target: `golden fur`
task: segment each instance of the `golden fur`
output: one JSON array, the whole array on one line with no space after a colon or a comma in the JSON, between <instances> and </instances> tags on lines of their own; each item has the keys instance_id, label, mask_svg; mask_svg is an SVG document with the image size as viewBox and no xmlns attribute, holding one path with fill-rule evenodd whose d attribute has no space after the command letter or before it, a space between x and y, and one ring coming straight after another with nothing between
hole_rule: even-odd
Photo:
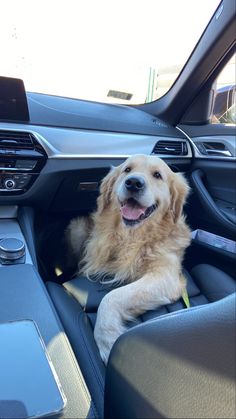
<instances>
[{"instance_id":1,"label":"golden fur","mask_svg":"<svg viewBox=\"0 0 236 419\"><path fill-rule=\"evenodd\" d=\"M181 266L184 252L190 241L190 231L182 214L183 205L189 190L187 183L183 176L172 172L168 166L160 159L154 156L135 155L119 166L112 169L102 182L97 203L97 209L89 218L81 217L72 221L67 231L74 254L79 254L86 237L82 267L82 272L88 276L113 278L109 281L127 285L113 290L104 297L99 307L94 334L103 360L107 362L110 350L118 336L125 331L124 321L140 314L159 305L166 304L178 299L182 293L184 283L181 279ZM150 216L134 226L126 226L121 215L121 199L127 191L124 186L124 182L132 173L145 179L146 188L140 199L142 206L147 207L155 203L159 205ZM161 175L160 179L153 176L156 172Z\"/></svg>"}]
</instances>

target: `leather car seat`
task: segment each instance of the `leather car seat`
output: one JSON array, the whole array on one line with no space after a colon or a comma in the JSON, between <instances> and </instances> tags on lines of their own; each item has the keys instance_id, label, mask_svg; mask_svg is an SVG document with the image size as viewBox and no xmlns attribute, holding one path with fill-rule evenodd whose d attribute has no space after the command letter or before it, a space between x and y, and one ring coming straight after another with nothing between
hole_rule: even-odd
<instances>
[{"instance_id":1,"label":"leather car seat","mask_svg":"<svg viewBox=\"0 0 236 419\"><path fill-rule=\"evenodd\" d=\"M223 379L232 374L231 363L232 354L228 352L232 345L232 300L226 297L235 292L235 282L233 278L211 265L202 264L194 267L190 273L186 272L187 287L191 308L187 310L182 299L172 304L145 313L137 319L139 324L130 325L130 330L118 339L113 348L108 362L104 413L105 366L100 357L93 335L97 309L103 296L112 289L106 285L90 281L84 277L77 277L60 285L53 282L47 283L48 290L75 353L99 417L140 418L145 417L214 417L214 398L219 395L218 387L214 385L214 374L222 374ZM196 397L199 388L201 398L203 386L206 394L210 395L210 401ZM201 406L200 413L207 412L205 416L197 416L197 404ZM221 395L222 406L227 398L232 396L231 391L228 396ZM218 368L208 367L210 360L214 364L219 364ZM191 392L191 399L195 404L185 402ZM227 364L226 371L221 371L223 364ZM232 399L228 400L232 411ZM226 379L226 387L231 385ZM173 345L173 356L170 350ZM205 375L210 378L203 379Z\"/></svg>"}]
</instances>

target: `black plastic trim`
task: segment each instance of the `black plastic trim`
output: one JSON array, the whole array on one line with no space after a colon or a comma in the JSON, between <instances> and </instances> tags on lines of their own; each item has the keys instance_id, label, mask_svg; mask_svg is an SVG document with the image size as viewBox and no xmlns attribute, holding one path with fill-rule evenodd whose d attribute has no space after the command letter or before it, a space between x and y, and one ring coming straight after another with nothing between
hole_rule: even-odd
<instances>
[{"instance_id":1,"label":"black plastic trim","mask_svg":"<svg viewBox=\"0 0 236 419\"><path fill-rule=\"evenodd\" d=\"M94 173L94 181L98 180L96 175L102 171L108 171L111 166L117 166L124 162L125 158L115 159L110 158L96 159L88 159L77 160L79 159L48 159L40 174L33 184L31 188L21 195L15 196L0 196L0 205L14 205L31 206L40 209L48 210L52 208L54 199L64 179L68 179L70 175L77 176L77 179L79 179L81 172L87 170L90 175ZM189 170L191 162L191 158L172 157L174 158L164 158L165 162L171 166L176 171L186 172ZM77 204L79 208L81 203L77 197Z\"/></svg>"},{"instance_id":2,"label":"black plastic trim","mask_svg":"<svg viewBox=\"0 0 236 419\"><path fill-rule=\"evenodd\" d=\"M206 124L202 125L179 125L179 129L180 127L184 132L194 140L194 137L209 136L207 135L218 136L223 136L221 135L230 136L235 136L236 131L236 127L232 125L218 124Z\"/></svg>"},{"instance_id":3,"label":"black plastic trim","mask_svg":"<svg viewBox=\"0 0 236 419\"><path fill-rule=\"evenodd\" d=\"M204 173L201 169L197 169L192 172L191 176L191 180L194 186L199 198L205 209L210 216L215 222L220 224L232 234L235 234L236 226L234 223L227 219L223 213L219 210L216 204L205 187L203 179L204 179Z\"/></svg>"},{"instance_id":4,"label":"black plastic trim","mask_svg":"<svg viewBox=\"0 0 236 419\"><path fill-rule=\"evenodd\" d=\"M26 242L33 262L36 269L38 270L38 266L36 252L35 246L34 229L34 212L33 208L27 207L19 207L17 215L18 221L20 226Z\"/></svg>"}]
</instances>

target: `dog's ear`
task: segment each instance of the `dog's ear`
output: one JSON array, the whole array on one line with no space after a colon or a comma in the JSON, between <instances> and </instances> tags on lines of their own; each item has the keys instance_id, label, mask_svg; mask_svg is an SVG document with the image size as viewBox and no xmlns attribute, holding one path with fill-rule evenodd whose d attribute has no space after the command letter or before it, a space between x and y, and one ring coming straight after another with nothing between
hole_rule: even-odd
<instances>
[{"instance_id":1,"label":"dog's ear","mask_svg":"<svg viewBox=\"0 0 236 419\"><path fill-rule=\"evenodd\" d=\"M185 202L190 189L186 180L182 174L178 173L174 173L173 177L172 178L170 187L171 199L171 211L173 215L174 222L176 223L182 214L183 206Z\"/></svg>"},{"instance_id":2,"label":"dog's ear","mask_svg":"<svg viewBox=\"0 0 236 419\"><path fill-rule=\"evenodd\" d=\"M101 213L109 204L111 201L111 197L113 186L117 177L117 173L118 169L117 167L112 167L108 174L106 175L101 184L100 189L100 194L97 200L98 211Z\"/></svg>"}]
</instances>

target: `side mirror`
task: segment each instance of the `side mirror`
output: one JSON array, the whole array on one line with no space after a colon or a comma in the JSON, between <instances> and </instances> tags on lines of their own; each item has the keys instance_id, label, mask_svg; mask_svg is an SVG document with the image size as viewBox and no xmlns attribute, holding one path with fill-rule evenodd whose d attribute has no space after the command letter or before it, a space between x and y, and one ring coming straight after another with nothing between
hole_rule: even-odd
<instances>
[{"instance_id":1,"label":"side mirror","mask_svg":"<svg viewBox=\"0 0 236 419\"><path fill-rule=\"evenodd\" d=\"M213 110L213 118L219 122L222 123L236 123L236 113L235 109L236 99L236 85L228 85L223 87L216 90L216 94L215 99Z\"/></svg>"},{"instance_id":2,"label":"side mirror","mask_svg":"<svg viewBox=\"0 0 236 419\"><path fill-rule=\"evenodd\" d=\"M227 119L229 123L231 123L236 124L236 104L235 102L227 112Z\"/></svg>"}]
</instances>

